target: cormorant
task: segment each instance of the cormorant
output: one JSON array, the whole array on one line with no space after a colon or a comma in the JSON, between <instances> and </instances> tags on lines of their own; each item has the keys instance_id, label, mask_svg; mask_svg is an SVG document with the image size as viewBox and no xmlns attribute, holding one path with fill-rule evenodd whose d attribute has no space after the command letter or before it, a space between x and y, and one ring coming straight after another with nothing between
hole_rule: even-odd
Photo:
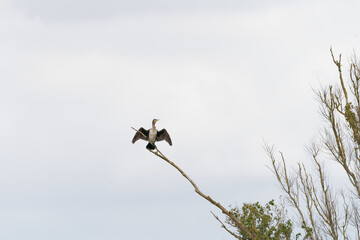
<instances>
[{"instance_id":1,"label":"cormorant","mask_svg":"<svg viewBox=\"0 0 360 240\"><path fill-rule=\"evenodd\" d=\"M148 130L146 130L142 127L138 130L133 138L132 143L134 144L137 140L141 139L149 142L146 147L146 148L151 150L155 149L155 142L164 140L169 143L170 146L172 146L172 142L170 137L166 129L161 129L163 130L158 131L155 126L156 122L160 120L156 119L153 119L152 124L152 128Z\"/></svg>"}]
</instances>

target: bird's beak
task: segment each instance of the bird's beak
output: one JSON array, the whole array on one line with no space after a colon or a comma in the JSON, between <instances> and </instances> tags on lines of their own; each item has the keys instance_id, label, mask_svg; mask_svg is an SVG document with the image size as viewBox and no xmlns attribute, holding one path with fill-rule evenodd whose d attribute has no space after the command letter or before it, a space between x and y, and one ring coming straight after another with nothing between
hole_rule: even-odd
<instances>
[{"instance_id":1,"label":"bird's beak","mask_svg":"<svg viewBox=\"0 0 360 240\"><path fill-rule=\"evenodd\" d=\"M158 119L156 119L156 122L160 120Z\"/></svg>"}]
</instances>

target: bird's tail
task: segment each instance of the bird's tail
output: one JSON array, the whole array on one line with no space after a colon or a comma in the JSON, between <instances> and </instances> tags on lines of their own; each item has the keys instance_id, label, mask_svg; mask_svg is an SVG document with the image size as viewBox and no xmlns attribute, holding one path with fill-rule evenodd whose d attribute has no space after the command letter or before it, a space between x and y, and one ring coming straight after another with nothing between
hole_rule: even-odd
<instances>
[{"instance_id":1,"label":"bird's tail","mask_svg":"<svg viewBox=\"0 0 360 240\"><path fill-rule=\"evenodd\" d=\"M147 149L154 150L155 148L155 144L149 143L148 143L146 147Z\"/></svg>"}]
</instances>

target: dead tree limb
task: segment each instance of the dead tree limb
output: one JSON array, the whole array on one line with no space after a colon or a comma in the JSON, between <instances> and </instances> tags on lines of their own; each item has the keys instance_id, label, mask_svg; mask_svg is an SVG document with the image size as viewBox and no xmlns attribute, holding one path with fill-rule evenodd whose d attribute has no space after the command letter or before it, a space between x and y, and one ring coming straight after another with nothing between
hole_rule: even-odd
<instances>
[{"instance_id":1,"label":"dead tree limb","mask_svg":"<svg viewBox=\"0 0 360 240\"><path fill-rule=\"evenodd\" d=\"M183 176L183 177L187 179L194 188L195 192L199 195L218 208L222 211L222 213L229 217L229 218L235 222L236 226L242 230L247 234L248 238L252 240L256 240L256 237L251 234L245 225L229 211L218 202L217 202L210 197L210 196L206 195L202 192L200 190L193 180L179 167L173 162L167 158L164 154L163 155L155 145L156 152L149 149L148 150L155 155L162 159L168 163L180 172ZM135 131L139 132L139 131L132 127Z\"/></svg>"}]
</instances>

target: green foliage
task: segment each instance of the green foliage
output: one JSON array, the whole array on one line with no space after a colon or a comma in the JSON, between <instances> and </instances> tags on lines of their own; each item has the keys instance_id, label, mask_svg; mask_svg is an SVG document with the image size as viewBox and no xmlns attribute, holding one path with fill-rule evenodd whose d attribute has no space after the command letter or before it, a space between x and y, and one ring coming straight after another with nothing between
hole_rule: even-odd
<instances>
[{"instance_id":1,"label":"green foliage","mask_svg":"<svg viewBox=\"0 0 360 240\"><path fill-rule=\"evenodd\" d=\"M305 235L303 239L306 240L304 239L309 239L309 237L311 237L313 233L313 229L310 227L308 227L304 225L302 225L301 228L305 231ZM297 234L297 240L301 235L302 234Z\"/></svg>"},{"instance_id":2,"label":"green foliage","mask_svg":"<svg viewBox=\"0 0 360 240\"><path fill-rule=\"evenodd\" d=\"M290 239L292 233L293 227L291 220L286 220L284 214L283 209L279 209L275 204L273 199L264 205L266 206L261 206L259 202L254 203L250 204L245 203L241 209L241 210L237 207L231 208L230 212L244 224L248 229L250 233L260 240L286 240ZM237 227L237 232L240 237L244 240L249 239L246 233ZM229 218L225 222L234 227L236 227L234 222Z\"/></svg>"},{"instance_id":3,"label":"green foliage","mask_svg":"<svg viewBox=\"0 0 360 240\"><path fill-rule=\"evenodd\" d=\"M360 131L359 122L354 111L354 108L351 102L350 102L346 104L345 109L345 118L348 123L350 128L352 129L354 141L359 145L360 145Z\"/></svg>"}]
</instances>

